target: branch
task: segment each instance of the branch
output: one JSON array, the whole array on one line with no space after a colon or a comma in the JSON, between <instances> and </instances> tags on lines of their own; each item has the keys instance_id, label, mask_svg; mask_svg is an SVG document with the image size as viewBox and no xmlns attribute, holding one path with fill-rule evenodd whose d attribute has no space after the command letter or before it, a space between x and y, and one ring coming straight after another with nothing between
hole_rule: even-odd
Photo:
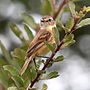
<instances>
[{"instance_id":1,"label":"branch","mask_svg":"<svg viewBox=\"0 0 90 90\"><path fill-rule=\"evenodd\" d=\"M69 0L62 0L62 2L59 7L57 12L54 14L53 18L55 21L56 18L59 14L62 9L67 2Z\"/></svg>"},{"instance_id":2,"label":"branch","mask_svg":"<svg viewBox=\"0 0 90 90\"><path fill-rule=\"evenodd\" d=\"M76 28L75 29L76 25L80 19L81 18L75 18L75 21L73 26L69 32L67 32L62 40L59 44L58 46L57 44L57 47L53 53L51 55L46 61L46 62L43 67L42 70L45 70L47 67L49 63L53 61L53 57L55 56L58 51L60 51L61 47L64 43L63 41L65 37L71 34ZM38 80L41 74L37 74L36 78L31 82L30 88L34 87L33 86ZM30 90L29 88L28 90Z\"/></svg>"}]
</instances>

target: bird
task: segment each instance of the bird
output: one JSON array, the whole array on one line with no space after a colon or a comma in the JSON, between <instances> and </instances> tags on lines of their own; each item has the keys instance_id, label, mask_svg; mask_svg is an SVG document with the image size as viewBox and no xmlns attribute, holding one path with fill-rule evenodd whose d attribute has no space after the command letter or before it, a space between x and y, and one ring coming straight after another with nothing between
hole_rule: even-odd
<instances>
[{"instance_id":1,"label":"bird","mask_svg":"<svg viewBox=\"0 0 90 90\"><path fill-rule=\"evenodd\" d=\"M46 42L50 44L54 44L55 43L55 39L54 34L52 30L52 29L56 27L56 23L54 19L53 20L52 16L43 16L40 21L40 29L38 33L36 34L34 38L31 42L26 52L26 55L25 60L26 58L25 62L20 71L20 75L23 75L26 70L32 61L33 59L36 55L41 55L39 56L47 54L50 50L49 49L46 45L45 42Z\"/></svg>"}]
</instances>

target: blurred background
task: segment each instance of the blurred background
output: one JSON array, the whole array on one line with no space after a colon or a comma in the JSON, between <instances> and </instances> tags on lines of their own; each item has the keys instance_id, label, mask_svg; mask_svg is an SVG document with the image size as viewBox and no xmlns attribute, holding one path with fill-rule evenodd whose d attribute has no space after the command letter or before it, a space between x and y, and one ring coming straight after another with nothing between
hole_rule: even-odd
<instances>
[{"instance_id":1,"label":"blurred background","mask_svg":"<svg viewBox=\"0 0 90 90\"><path fill-rule=\"evenodd\" d=\"M57 53L60 55L64 55L65 57L64 61L63 61L59 63L54 64L53 67L48 70L49 73L49 71L58 70L60 74L60 76L59 77L51 80L44 81L44 82L48 84L48 89L46 90L90 90L90 27L89 25L84 27L83 27L79 29L74 32L75 36L76 43L68 48L65 49ZM13 33L10 29L9 27L9 23L14 23L18 25L21 29L23 32L23 34L27 40L27 36L23 29L22 25L21 27L22 21L21 14L23 13L27 13L31 15L35 20L38 24L40 21L39 21L42 16L41 12L40 11L40 7L43 0L0 0L0 39L6 48L6 49L10 51L14 50L14 48L19 47L20 47L21 43L21 42ZM90 6L90 0L77 0L76 5L77 5L76 10L77 10L81 9L79 8L85 6ZM65 23L68 18L69 16L70 18L70 13L66 12L65 12L62 17L62 22ZM1 59L3 56L3 55L0 48L0 55ZM43 81L42 81L37 85L37 87L41 86ZM90 13L88 13L85 18L87 17L90 18ZM3 63L2 59L1 60L0 58L0 62L2 61ZM59 0L60 2L63 0ZM1 67L1 63L0 65Z\"/></svg>"}]
</instances>

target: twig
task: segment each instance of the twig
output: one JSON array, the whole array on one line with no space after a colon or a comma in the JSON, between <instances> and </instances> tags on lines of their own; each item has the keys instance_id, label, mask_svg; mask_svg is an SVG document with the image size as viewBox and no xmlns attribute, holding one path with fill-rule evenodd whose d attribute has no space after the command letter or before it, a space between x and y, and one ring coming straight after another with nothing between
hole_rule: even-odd
<instances>
[{"instance_id":1,"label":"twig","mask_svg":"<svg viewBox=\"0 0 90 90\"><path fill-rule=\"evenodd\" d=\"M67 2L69 0L62 0L62 2L59 7L57 12L54 14L53 19L55 20L58 15L64 6Z\"/></svg>"},{"instance_id":2,"label":"twig","mask_svg":"<svg viewBox=\"0 0 90 90\"><path fill-rule=\"evenodd\" d=\"M45 70L50 62L53 61L53 58L56 54L61 48L61 46L65 43L63 41L65 37L71 34L75 29L77 22L78 24L79 18L75 18L75 21L73 26L70 31L66 33L64 37L55 50L51 55L46 61L46 62L43 67L42 70ZM41 74L37 74L36 78L31 82L30 88L34 87L33 86L38 80ZM28 90L30 90L29 88Z\"/></svg>"}]
</instances>

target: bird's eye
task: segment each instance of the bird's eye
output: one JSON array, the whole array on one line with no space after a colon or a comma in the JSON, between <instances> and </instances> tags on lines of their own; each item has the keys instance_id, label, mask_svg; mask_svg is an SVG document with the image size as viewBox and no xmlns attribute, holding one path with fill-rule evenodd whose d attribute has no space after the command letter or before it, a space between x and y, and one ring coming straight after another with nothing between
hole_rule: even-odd
<instances>
[{"instance_id":1,"label":"bird's eye","mask_svg":"<svg viewBox=\"0 0 90 90\"><path fill-rule=\"evenodd\" d=\"M51 19L47 20L50 21L51 21Z\"/></svg>"}]
</instances>

